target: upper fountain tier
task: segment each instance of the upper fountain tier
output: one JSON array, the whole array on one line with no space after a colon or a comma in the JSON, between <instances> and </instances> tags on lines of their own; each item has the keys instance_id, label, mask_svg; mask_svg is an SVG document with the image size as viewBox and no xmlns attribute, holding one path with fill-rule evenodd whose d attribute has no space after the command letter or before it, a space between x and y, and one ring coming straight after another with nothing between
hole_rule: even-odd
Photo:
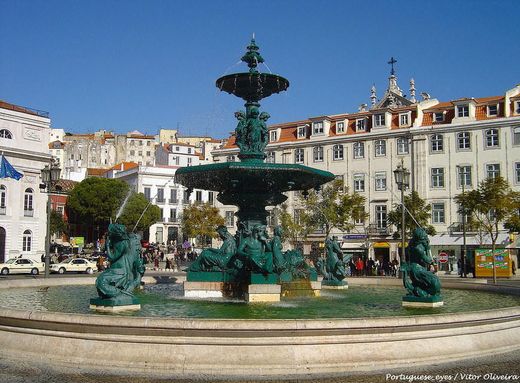
<instances>
[{"instance_id":1,"label":"upper fountain tier","mask_svg":"<svg viewBox=\"0 0 520 383\"><path fill-rule=\"evenodd\" d=\"M287 90L289 86L289 81L282 77L274 74L258 72L257 65L265 61L258 52L259 48L256 44L254 38L247 47L247 51L241 60L247 64L250 72L230 74L217 79L216 86L221 90L239 97L248 102L257 102L264 98L266 98L273 94Z\"/></svg>"}]
</instances>

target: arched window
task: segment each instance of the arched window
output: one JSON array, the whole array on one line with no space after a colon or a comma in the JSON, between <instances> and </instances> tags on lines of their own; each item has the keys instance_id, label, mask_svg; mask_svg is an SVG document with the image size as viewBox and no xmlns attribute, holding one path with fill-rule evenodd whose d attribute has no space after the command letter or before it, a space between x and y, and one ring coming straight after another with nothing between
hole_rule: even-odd
<instances>
[{"instance_id":1,"label":"arched window","mask_svg":"<svg viewBox=\"0 0 520 383\"><path fill-rule=\"evenodd\" d=\"M0 138L12 139L12 135L10 131L6 129L0 129Z\"/></svg>"},{"instance_id":2,"label":"arched window","mask_svg":"<svg viewBox=\"0 0 520 383\"><path fill-rule=\"evenodd\" d=\"M23 240L22 247L22 251L31 251L32 238L32 234L30 230L25 230L23 233Z\"/></svg>"},{"instance_id":3,"label":"arched window","mask_svg":"<svg viewBox=\"0 0 520 383\"><path fill-rule=\"evenodd\" d=\"M30 187L25 190L24 197L24 216L27 216L32 217L34 212L33 205L33 191Z\"/></svg>"},{"instance_id":4,"label":"arched window","mask_svg":"<svg viewBox=\"0 0 520 383\"><path fill-rule=\"evenodd\" d=\"M344 158L344 150L343 145L334 145L333 148L333 160L343 160Z\"/></svg>"}]
</instances>

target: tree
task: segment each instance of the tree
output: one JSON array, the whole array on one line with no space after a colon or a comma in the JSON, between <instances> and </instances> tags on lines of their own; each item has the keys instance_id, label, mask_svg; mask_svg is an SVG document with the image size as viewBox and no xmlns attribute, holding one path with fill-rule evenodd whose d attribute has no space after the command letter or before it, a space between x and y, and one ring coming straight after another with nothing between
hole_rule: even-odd
<instances>
[{"instance_id":1,"label":"tree","mask_svg":"<svg viewBox=\"0 0 520 383\"><path fill-rule=\"evenodd\" d=\"M455 199L459 206L461 212L463 208L468 218L468 223L475 225L485 232L490 238L492 245L493 277L493 282L496 283L495 255L496 244L501 228L500 226L505 224L514 225L517 220L518 208L518 193L512 191L507 181L500 176L495 178L488 178L479 183L478 188L465 193L457 195Z\"/></svg>"},{"instance_id":2,"label":"tree","mask_svg":"<svg viewBox=\"0 0 520 383\"><path fill-rule=\"evenodd\" d=\"M182 216L181 223L183 234L191 238L196 238L198 243L204 246L208 243L210 238L215 238L218 236L216 229L219 225L224 225L225 221L223 217L219 213L219 209L207 203L205 204L195 204L184 208Z\"/></svg>"},{"instance_id":3,"label":"tree","mask_svg":"<svg viewBox=\"0 0 520 383\"><path fill-rule=\"evenodd\" d=\"M64 220L62 215L58 212L53 210L52 212L51 210L50 221L50 233L60 235L67 232L68 227L66 222Z\"/></svg>"},{"instance_id":4,"label":"tree","mask_svg":"<svg viewBox=\"0 0 520 383\"><path fill-rule=\"evenodd\" d=\"M67 202L67 207L78 222L99 226L103 232L106 229L110 220L114 221L118 210L121 206L130 186L119 180L94 177L90 177L77 184L71 192Z\"/></svg>"},{"instance_id":5,"label":"tree","mask_svg":"<svg viewBox=\"0 0 520 383\"><path fill-rule=\"evenodd\" d=\"M366 219L367 215L365 211L365 198L357 193L350 194L340 178L328 183L318 191L314 190L310 191L306 197L303 192L300 195L299 201L304 210L305 224L314 230L323 228L326 237L328 237L333 227L345 232L350 231L354 226L354 220Z\"/></svg>"},{"instance_id":6,"label":"tree","mask_svg":"<svg viewBox=\"0 0 520 383\"><path fill-rule=\"evenodd\" d=\"M161 219L160 207L150 203L142 193L134 193L129 198L117 222L124 224L129 231L133 230L135 225L137 224L135 231L142 231L143 233L147 233L151 225L157 222Z\"/></svg>"},{"instance_id":7,"label":"tree","mask_svg":"<svg viewBox=\"0 0 520 383\"><path fill-rule=\"evenodd\" d=\"M303 240L313 231L312 225L309 224L309 217L303 209L296 209L293 214L290 213L286 204L282 204L280 208L274 208L272 214L277 217L283 232L283 236L282 241L287 241L292 244L294 248L298 248Z\"/></svg>"},{"instance_id":8,"label":"tree","mask_svg":"<svg viewBox=\"0 0 520 383\"><path fill-rule=\"evenodd\" d=\"M409 194L404 196L405 212L405 237L411 237L412 231L418 227L422 228L430 235L435 235L435 231L434 227L428 224L430 216L431 206L423 199L419 195L416 191L413 191ZM394 204L394 209L388 215L388 222L396 226L396 230L392 236L397 239L401 237L402 221L402 206L400 202Z\"/></svg>"}]
</instances>

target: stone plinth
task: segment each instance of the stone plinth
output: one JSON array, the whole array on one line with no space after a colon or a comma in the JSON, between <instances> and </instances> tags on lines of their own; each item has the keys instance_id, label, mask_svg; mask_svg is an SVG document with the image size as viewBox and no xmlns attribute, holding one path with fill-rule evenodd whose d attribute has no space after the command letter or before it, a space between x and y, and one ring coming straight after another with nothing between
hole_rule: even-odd
<instances>
[{"instance_id":1,"label":"stone plinth","mask_svg":"<svg viewBox=\"0 0 520 383\"><path fill-rule=\"evenodd\" d=\"M132 305L110 306L96 305L90 304L89 308L94 311L106 313L117 313L131 311L138 311L142 308L140 304Z\"/></svg>"},{"instance_id":2,"label":"stone plinth","mask_svg":"<svg viewBox=\"0 0 520 383\"><path fill-rule=\"evenodd\" d=\"M279 302L281 293L281 286L277 284L252 284L248 286L248 288L245 297L246 302Z\"/></svg>"},{"instance_id":3,"label":"stone plinth","mask_svg":"<svg viewBox=\"0 0 520 383\"><path fill-rule=\"evenodd\" d=\"M127 311L137 311L141 309L140 303L138 299L133 296L122 295L115 298L102 299L104 298L94 298L90 299L89 309L99 312L111 313L115 313Z\"/></svg>"},{"instance_id":4,"label":"stone plinth","mask_svg":"<svg viewBox=\"0 0 520 383\"><path fill-rule=\"evenodd\" d=\"M443 306L443 301L441 296L422 297L410 296L404 296L402 299L402 307L423 308L430 308Z\"/></svg>"},{"instance_id":5,"label":"stone plinth","mask_svg":"<svg viewBox=\"0 0 520 383\"><path fill-rule=\"evenodd\" d=\"M224 282L207 282L189 281L185 281L183 285L184 291L184 296L191 298L222 298L224 295Z\"/></svg>"},{"instance_id":6,"label":"stone plinth","mask_svg":"<svg viewBox=\"0 0 520 383\"><path fill-rule=\"evenodd\" d=\"M321 282L317 281L299 280L301 281L294 281L290 282L282 283L282 297L295 297L300 296L317 297L321 296L321 289L322 287Z\"/></svg>"}]
</instances>

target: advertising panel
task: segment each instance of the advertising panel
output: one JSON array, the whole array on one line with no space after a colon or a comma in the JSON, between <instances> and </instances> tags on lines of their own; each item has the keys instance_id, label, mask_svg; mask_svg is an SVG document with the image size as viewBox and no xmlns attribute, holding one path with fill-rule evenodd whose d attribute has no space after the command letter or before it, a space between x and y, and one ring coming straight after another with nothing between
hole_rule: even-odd
<instances>
[{"instance_id":1,"label":"advertising panel","mask_svg":"<svg viewBox=\"0 0 520 383\"><path fill-rule=\"evenodd\" d=\"M492 249L475 249L475 267L476 277L493 277L493 266ZM497 277L512 277L512 272L511 261L508 249L495 249L495 268Z\"/></svg>"}]
</instances>

